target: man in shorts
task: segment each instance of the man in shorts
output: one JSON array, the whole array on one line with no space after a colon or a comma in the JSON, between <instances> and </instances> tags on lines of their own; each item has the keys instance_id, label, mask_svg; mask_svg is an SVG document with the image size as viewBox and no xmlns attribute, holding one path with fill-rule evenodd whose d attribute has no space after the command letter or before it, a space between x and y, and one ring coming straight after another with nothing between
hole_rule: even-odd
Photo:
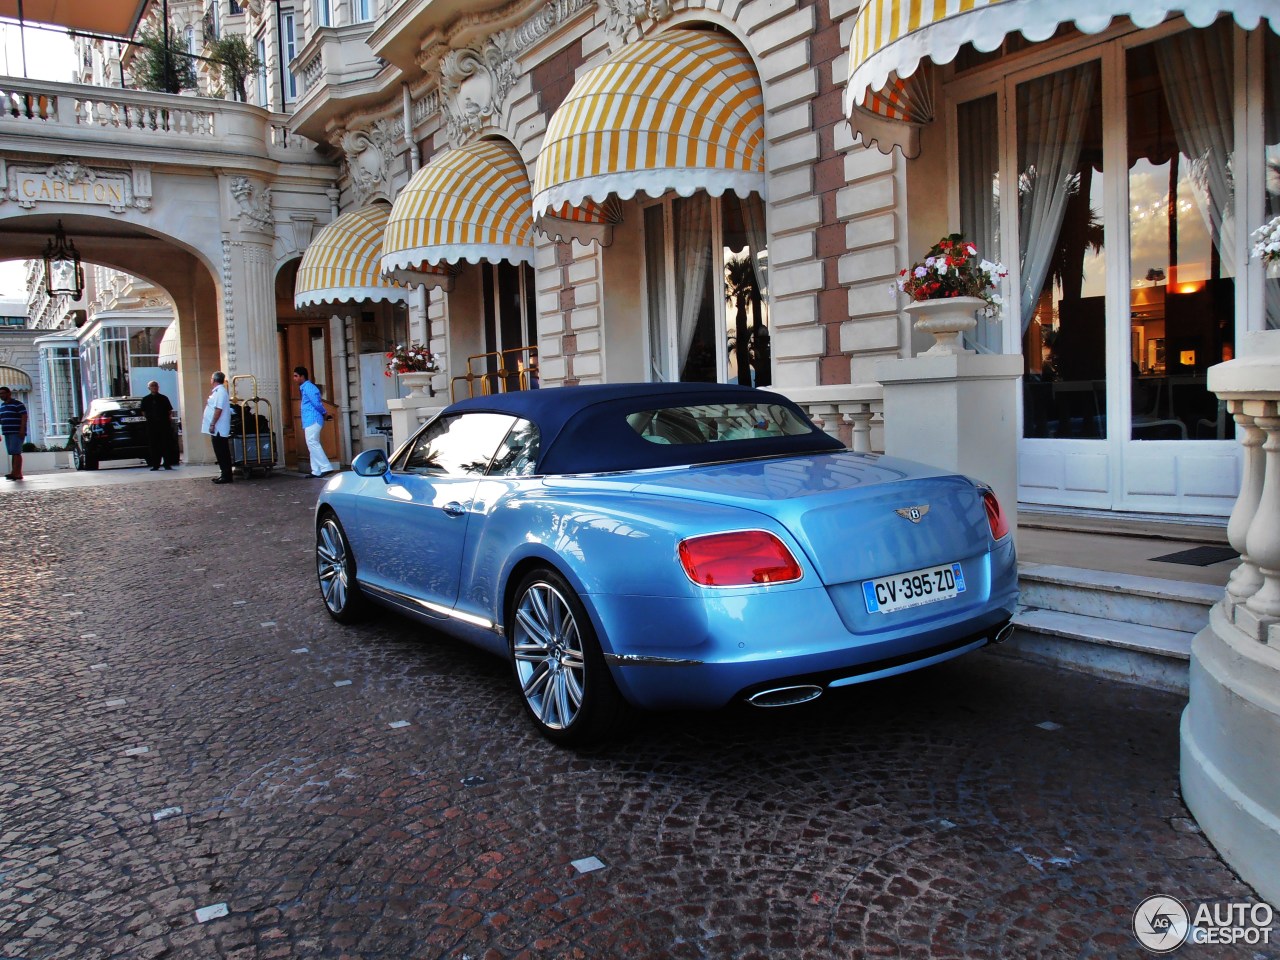
<instances>
[{"instance_id":1,"label":"man in shorts","mask_svg":"<svg viewBox=\"0 0 1280 960\"><path fill-rule=\"evenodd\" d=\"M4 476L7 481L23 481L23 466L22 447L27 435L28 415L26 405L13 396L9 386L1 386L0 391L0 428L7 452L11 459L11 471Z\"/></svg>"}]
</instances>

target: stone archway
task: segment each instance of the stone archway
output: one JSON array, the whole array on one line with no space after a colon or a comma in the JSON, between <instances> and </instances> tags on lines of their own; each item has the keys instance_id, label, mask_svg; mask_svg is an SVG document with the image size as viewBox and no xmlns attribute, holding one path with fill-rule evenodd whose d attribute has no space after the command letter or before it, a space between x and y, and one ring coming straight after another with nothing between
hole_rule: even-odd
<instances>
[{"instance_id":1,"label":"stone archway","mask_svg":"<svg viewBox=\"0 0 1280 960\"><path fill-rule=\"evenodd\" d=\"M164 291L173 303L180 341L179 372L179 396L174 399L186 426L187 458L201 463L212 459L209 444L199 438L198 427L210 374L220 368L223 356L220 339L220 285L207 258L171 238L154 236L150 232L118 220L86 215L27 214L0 220L0 259L38 259L57 222L61 220L67 236L73 241L86 266L98 264L140 277Z\"/></svg>"}]
</instances>

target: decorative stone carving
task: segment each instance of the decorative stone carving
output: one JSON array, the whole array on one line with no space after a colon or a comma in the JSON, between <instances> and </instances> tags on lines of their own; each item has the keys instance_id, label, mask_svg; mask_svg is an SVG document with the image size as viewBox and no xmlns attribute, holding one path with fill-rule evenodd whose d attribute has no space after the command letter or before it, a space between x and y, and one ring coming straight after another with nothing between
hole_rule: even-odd
<instances>
[{"instance_id":1,"label":"decorative stone carving","mask_svg":"<svg viewBox=\"0 0 1280 960\"><path fill-rule=\"evenodd\" d=\"M230 191L239 208L239 217L243 228L269 233L274 232L271 208L271 190L257 185L247 177L237 176L231 179Z\"/></svg>"},{"instance_id":2,"label":"decorative stone carving","mask_svg":"<svg viewBox=\"0 0 1280 960\"><path fill-rule=\"evenodd\" d=\"M459 50L450 50L441 60L441 104L446 120L448 136L456 147L489 124L500 120L506 97L519 76L510 34L499 33L478 44Z\"/></svg>"},{"instance_id":3,"label":"decorative stone carving","mask_svg":"<svg viewBox=\"0 0 1280 960\"><path fill-rule=\"evenodd\" d=\"M492 43L507 51L513 58L551 34L570 19L588 8L596 6L597 0L548 0L522 24L493 34L486 43ZM511 16L511 8L519 5L513 2L507 9L488 14L473 14L460 17L448 33L452 35L463 32L473 35L472 31L481 29L483 23ZM437 40L426 43L415 59L423 72L432 73L436 68L437 60L448 56L448 48L442 55L441 50L446 44Z\"/></svg>"},{"instance_id":4,"label":"decorative stone carving","mask_svg":"<svg viewBox=\"0 0 1280 960\"><path fill-rule=\"evenodd\" d=\"M623 39L630 39L634 33L638 33L637 26L638 22L646 17L655 22L665 21L673 14L669 0L602 0L602 4L608 12L605 27L607 33Z\"/></svg>"},{"instance_id":5,"label":"decorative stone carving","mask_svg":"<svg viewBox=\"0 0 1280 960\"><path fill-rule=\"evenodd\" d=\"M403 122L380 119L364 130L346 130L338 139L337 144L344 154L347 173L357 203L362 204L379 195L387 196L390 182L390 166L396 142L402 137Z\"/></svg>"}]
</instances>

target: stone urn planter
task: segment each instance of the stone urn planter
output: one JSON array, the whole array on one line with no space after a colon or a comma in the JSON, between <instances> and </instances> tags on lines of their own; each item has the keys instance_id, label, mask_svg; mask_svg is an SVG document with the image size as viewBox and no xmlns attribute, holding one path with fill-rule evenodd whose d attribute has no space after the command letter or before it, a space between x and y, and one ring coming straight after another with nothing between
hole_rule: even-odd
<instances>
[{"instance_id":1,"label":"stone urn planter","mask_svg":"<svg viewBox=\"0 0 1280 960\"><path fill-rule=\"evenodd\" d=\"M971 331L977 327L976 311L987 308L986 301L978 297L955 297L951 298L911 301L904 309L913 317L915 329L932 334L936 342L921 355L930 356L966 354L975 352L962 347L961 334Z\"/></svg>"},{"instance_id":2,"label":"stone urn planter","mask_svg":"<svg viewBox=\"0 0 1280 960\"><path fill-rule=\"evenodd\" d=\"M436 373L428 371L398 373L399 382L410 389L407 397L429 397L431 382Z\"/></svg>"}]
</instances>

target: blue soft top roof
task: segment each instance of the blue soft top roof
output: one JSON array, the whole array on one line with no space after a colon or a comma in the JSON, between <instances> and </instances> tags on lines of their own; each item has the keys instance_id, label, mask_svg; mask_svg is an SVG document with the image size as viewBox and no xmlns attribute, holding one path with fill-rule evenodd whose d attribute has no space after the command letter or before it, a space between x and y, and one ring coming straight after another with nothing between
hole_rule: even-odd
<instances>
[{"instance_id":1,"label":"blue soft top roof","mask_svg":"<svg viewBox=\"0 0 1280 960\"><path fill-rule=\"evenodd\" d=\"M802 423L810 420L793 402L778 394L740 385L696 383L627 383L538 389L471 398L452 404L443 413L487 411L505 413L532 421L538 426L541 442L537 472L543 474L595 473L841 450L844 445L815 427L802 435L765 437L700 444L661 444L649 442L627 424L626 415L661 407L713 403L749 402L785 405Z\"/></svg>"}]
</instances>

